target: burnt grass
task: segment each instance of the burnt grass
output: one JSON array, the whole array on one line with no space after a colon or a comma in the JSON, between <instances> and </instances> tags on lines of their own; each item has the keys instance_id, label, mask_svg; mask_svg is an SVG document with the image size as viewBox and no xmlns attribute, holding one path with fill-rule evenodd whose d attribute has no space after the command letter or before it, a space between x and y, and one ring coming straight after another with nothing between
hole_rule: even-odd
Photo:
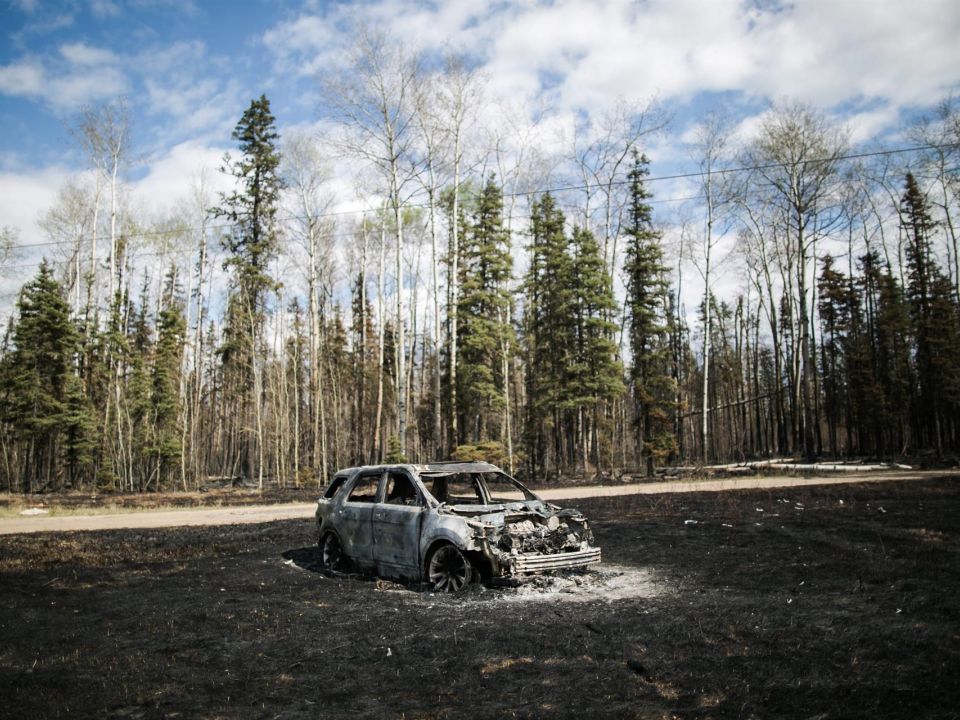
<instances>
[{"instance_id":1,"label":"burnt grass","mask_svg":"<svg viewBox=\"0 0 960 720\"><path fill-rule=\"evenodd\" d=\"M512 718L537 717L688 718L960 718L960 478L919 482L598 499L576 503L591 517L607 564L649 572L654 590L576 602L576 593L513 596L514 588L474 588L460 597L437 596L420 589L353 575L330 577L315 570L314 529L310 520L255 525L7 536L0 538L0 691L3 718L247 718Z\"/></svg>"}]
</instances>

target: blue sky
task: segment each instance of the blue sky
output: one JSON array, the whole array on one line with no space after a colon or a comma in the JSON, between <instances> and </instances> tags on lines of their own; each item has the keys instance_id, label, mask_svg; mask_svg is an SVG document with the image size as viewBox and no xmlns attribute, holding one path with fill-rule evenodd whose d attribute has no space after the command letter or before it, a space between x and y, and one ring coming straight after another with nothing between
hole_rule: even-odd
<instances>
[{"instance_id":1,"label":"blue sky","mask_svg":"<svg viewBox=\"0 0 960 720\"><path fill-rule=\"evenodd\" d=\"M675 118L667 133L649 145L653 175L692 168L689 152L682 147L693 123L714 105L725 104L746 137L771 101L786 97L814 104L849 125L855 142L879 137L895 143L905 115L926 109L960 87L960 5L954 0L770 0L561 0L441 1L373 0L361 3L169 0L0 0L0 123L0 226L13 227L25 244L44 240L35 218L53 203L60 185L85 170L84 157L66 128L83 105L126 97L132 115L136 163L126 174L126 191L142 206L161 208L185 194L200 168L215 172L224 151L231 148L230 132L252 97L268 94L282 134L294 126L317 128L323 115L318 78L342 56L351 39L347 28L357 19L388 30L410 48L438 52L447 47L465 51L486 74L486 103L503 108L548 107L548 118L537 134L547 148L576 117L600 115L620 97L641 101L656 96Z\"/></svg>"}]
</instances>

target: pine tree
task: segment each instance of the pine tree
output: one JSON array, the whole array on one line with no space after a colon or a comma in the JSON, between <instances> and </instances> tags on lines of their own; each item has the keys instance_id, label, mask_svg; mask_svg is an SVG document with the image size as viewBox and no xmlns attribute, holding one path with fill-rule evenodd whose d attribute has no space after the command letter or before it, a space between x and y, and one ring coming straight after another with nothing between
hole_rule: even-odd
<instances>
[{"instance_id":1,"label":"pine tree","mask_svg":"<svg viewBox=\"0 0 960 720\"><path fill-rule=\"evenodd\" d=\"M957 358L958 343L957 311L952 301L952 286L934 259L931 244L934 227L927 201L912 174L908 172L901 204L901 223L906 242L905 252L907 267L907 296L916 348L916 371L919 387L914 414L917 434L921 442L942 452L946 433L954 423L958 378L960 374L960 362Z\"/></svg>"},{"instance_id":2,"label":"pine tree","mask_svg":"<svg viewBox=\"0 0 960 720\"><path fill-rule=\"evenodd\" d=\"M74 488L80 488L93 474L93 463L97 446L96 415L94 408L85 393L82 381L77 375L72 373L67 376L64 396L65 410L63 417L64 445L64 461L68 476L69 485Z\"/></svg>"},{"instance_id":3,"label":"pine tree","mask_svg":"<svg viewBox=\"0 0 960 720\"><path fill-rule=\"evenodd\" d=\"M563 410L570 396L568 381L575 353L571 323L576 311L573 278L573 262L568 250L569 241L564 230L565 217L548 192L532 204L530 230L530 266L524 282L524 332L525 336L527 400L525 439L532 471L547 464L547 432L551 431L552 451L559 466L564 460L560 428Z\"/></svg>"},{"instance_id":4,"label":"pine tree","mask_svg":"<svg viewBox=\"0 0 960 720\"><path fill-rule=\"evenodd\" d=\"M910 317L902 287L889 266L883 267L876 253L869 253L860 259L863 277L866 335L872 348L872 368L870 374L876 381L876 411L872 414L870 428L878 451L883 454L896 454L908 449L910 443L909 420L913 395L914 376L910 358Z\"/></svg>"},{"instance_id":5,"label":"pine tree","mask_svg":"<svg viewBox=\"0 0 960 720\"><path fill-rule=\"evenodd\" d=\"M0 418L10 426L19 454L19 488L26 492L61 488L64 480L62 472L65 459L73 477L88 458L86 430L90 424L84 403L78 399L74 368L79 345L79 333L70 319L70 309L61 286L55 280L50 267L44 259L35 278L24 286L18 302L18 317L12 335L14 349L4 357L0 375L2 379L2 395L0 399Z\"/></svg>"},{"instance_id":6,"label":"pine tree","mask_svg":"<svg viewBox=\"0 0 960 720\"><path fill-rule=\"evenodd\" d=\"M613 339L617 326L612 320L618 309L613 292L612 282L607 272L598 242L590 230L574 228L571 239L573 255L573 279L575 290L575 310L574 319L575 347L572 366L569 371L568 389L570 396L568 403L575 408L577 415L577 444L582 450L584 467L591 443L588 438L597 436L602 417L599 411L602 404L620 395L623 390L623 369L619 360L617 347ZM594 442L594 455L597 466L601 463L598 442Z\"/></svg>"},{"instance_id":7,"label":"pine tree","mask_svg":"<svg viewBox=\"0 0 960 720\"><path fill-rule=\"evenodd\" d=\"M221 204L213 213L230 221L232 229L222 237L222 245L229 255L224 264L233 274L225 332L225 342L221 352L224 364L224 375L237 383L224 389L236 394L241 426L252 428L251 438L240 439L239 447L240 469L248 476L256 475L262 487L264 468L264 434L262 366L256 360L264 356L263 328L266 315L267 295L276 285L269 271L269 264L277 252L278 234L276 216L283 183L279 175L280 155L277 147L278 137L268 99L264 95L253 100L234 130L233 137L239 144L243 156L234 162L227 156L222 171L234 177L240 187L233 192L221 195Z\"/></svg>"},{"instance_id":8,"label":"pine tree","mask_svg":"<svg viewBox=\"0 0 960 720\"><path fill-rule=\"evenodd\" d=\"M459 406L464 421L461 425L467 437L474 443L490 438L494 417L503 408L505 379L501 371L500 353L504 339L510 346L512 305L508 286L512 268L509 234L503 226L501 189L491 175L478 200L477 207L467 231L463 234L460 288L458 314L459 351L457 375Z\"/></svg>"},{"instance_id":9,"label":"pine tree","mask_svg":"<svg viewBox=\"0 0 960 720\"><path fill-rule=\"evenodd\" d=\"M670 350L666 335L664 299L667 295L660 234L653 226L652 209L648 202L650 196L644 181L649 172L647 158L634 151L632 168L628 176L628 222L624 231L628 238L625 251L626 300L625 307L632 364L630 372L631 390L635 405L635 424L639 451L648 474L652 474L655 461L669 459L676 451L676 439L673 434L672 417L675 393L670 372Z\"/></svg>"},{"instance_id":10,"label":"pine tree","mask_svg":"<svg viewBox=\"0 0 960 720\"><path fill-rule=\"evenodd\" d=\"M830 449L835 454L839 453L838 429L843 418L844 410L847 405L847 389L848 369L846 363L846 351L849 343L851 302L849 280L834 268L833 258L828 254L822 258L822 269L818 284L819 294L819 313L822 326L821 345L821 379L824 397L824 407L827 423Z\"/></svg>"},{"instance_id":11,"label":"pine tree","mask_svg":"<svg viewBox=\"0 0 960 720\"><path fill-rule=\"evenodd\" d=\"M182 415L180 385L186 328L182 299L178 295L175 269L171 268L168 274L163 292L163 305L157 317L157 337L151 372L151 386L150 409L152 420L152 442L150 446L150 453L154 461L151 476L156 478L156 485L158 489L171 485L182 452Z\"/></svg>"}]
</instances>

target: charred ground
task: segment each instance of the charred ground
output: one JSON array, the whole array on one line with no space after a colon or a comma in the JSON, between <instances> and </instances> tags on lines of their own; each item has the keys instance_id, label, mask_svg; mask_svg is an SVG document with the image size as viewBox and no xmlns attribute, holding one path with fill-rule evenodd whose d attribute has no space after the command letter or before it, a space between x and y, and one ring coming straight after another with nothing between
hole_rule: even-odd
<instances>
[{"instance_id":1,"label":"charred ground","mask_svg":"<svg viewBox=\"0 0 960 720\"><path fill-rule=\"evenodd\" d=\"M960 481L944 481L692 495L634 496L578 503L593 522L605 561L600 572L537 581L521 588L476 589L460 597L446 597L363 577L327 577L314 570L313 527L309 521L204 528L27 535L0 537L0 683L5 717L272 717L744 717L847 718L960 717Z\"/></svg>"}]
</instances>

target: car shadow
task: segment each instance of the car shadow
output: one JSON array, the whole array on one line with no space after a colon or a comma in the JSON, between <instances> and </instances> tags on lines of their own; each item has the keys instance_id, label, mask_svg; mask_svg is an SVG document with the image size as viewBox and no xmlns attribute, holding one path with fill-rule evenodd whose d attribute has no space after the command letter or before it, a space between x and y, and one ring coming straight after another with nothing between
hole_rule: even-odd
<instances>
[{"instance_id":1,"label":"car shadow","mask_svg":"<svg viewBox=\"0 0 960 720\"><path fill-rule=\"evenodd\" d=\"M303 570L316 573L325 577L333 579L346 579L369 583L379 590L393 589L398 590L408 590L414 592L422 592L430 590L426 583L414 581L403 581L387 579L349 569L341 571L333 571L322 567L319 548L315 546L308 546L299 548L289 549L281 553L281 557L289 564Z\"/></svg>"},{"instance_id":2,"label":"car shadow","mask_svg":"<svg viewBox=\"0 0 960 720\"><path fill-rule=\"evenodd\" d=\"M330 574L321 567L319 549L316 545L286 550L281 553L281 557L289 563L303 570L328 575Z\"/></svg>"}]
</instances>

